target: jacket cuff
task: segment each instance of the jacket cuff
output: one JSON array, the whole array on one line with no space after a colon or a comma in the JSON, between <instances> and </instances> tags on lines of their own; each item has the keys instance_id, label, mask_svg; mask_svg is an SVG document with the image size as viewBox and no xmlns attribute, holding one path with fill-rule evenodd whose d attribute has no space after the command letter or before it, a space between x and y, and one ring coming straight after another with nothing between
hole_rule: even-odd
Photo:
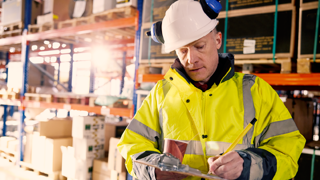
<instances>
[{"instance_id":1,"label":"jacket cuff","mask_svg":"<svg viewBox=\"0 0 320 180\"><path fill-rule=\"evenodd\" d=\"M251 157L250 154L246 153L245 151L237 150L236 151L244 161L243 164L243 169L241 174L240 177L237 178L237 180L249 180L250 174L251 161Z\"/></svg>"},{"instance_id":2,"label":"jacket cuff","mask_svg":"<svg viewBox=\"0 0 320 180\"><path fill-rule=\"evenodd\" d=\"M138 179L145 179L156 180L155 172L155 168L150 166L144 165L133 161L133 166L133 170ZM159 153L151 151L146 151L144 152L138 153L132 156L132 159L134 160L138 160L148 162L150 163L158 160L159 162L160 158L159 159L160 154Z\"/></svg>"},{"instance_id":3,"label":"jacket cuff","mask_svg":"<svg viewBox=\"0 0 320 180\"><path fill-rule=\"evenodd\" d=\"M271 153L266 150L258 148L247 148L249 149L236 151L242 157L244 161L243 166L243 170L241 176L237 179L243 179L247 180L252 179L266 180L273 179L274 176L277 170L277 161L275 156Z\"/></svg>"}]
</instances>

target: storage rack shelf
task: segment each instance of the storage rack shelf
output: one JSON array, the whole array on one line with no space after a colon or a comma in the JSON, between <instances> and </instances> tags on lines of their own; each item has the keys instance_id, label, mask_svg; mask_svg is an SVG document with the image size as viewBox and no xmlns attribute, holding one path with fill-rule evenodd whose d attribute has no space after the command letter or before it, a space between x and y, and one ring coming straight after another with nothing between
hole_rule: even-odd
<instances>
[{"instance_id":1,"label":"storage rack shelf","mask_svg":"<svg viewBox=\"0 0 320 180\"><path fill-rule=\"evenodd\" d=\"M291 73L291 74L268 73L267 73L262 73L258 74L253 74L263 79L271 85L274 86L314 86L314 88L316 88L320 89L320 73L302 74ZM138 81L139 83L148 82L156 82L164 78L164 75L160 74L140 74L139 77Z\"/></svg>"}]
</instances>

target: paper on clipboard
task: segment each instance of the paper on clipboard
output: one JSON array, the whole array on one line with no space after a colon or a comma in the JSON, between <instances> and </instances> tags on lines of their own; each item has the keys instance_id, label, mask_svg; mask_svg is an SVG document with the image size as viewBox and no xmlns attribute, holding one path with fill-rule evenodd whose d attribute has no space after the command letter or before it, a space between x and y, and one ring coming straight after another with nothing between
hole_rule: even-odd
<instances>
[{"instance_id":1,"label":"paper on clipboard","mask_svg":"<svg viewBox=\"0 0 320 180\"><path fill-rule=\"evenodd\" d=\"M135 162L153 167L160 169L162 171L172 172L185 175L198 177L215 180L224 180L226 179L216 176L217 175L205 174L201 173L201 171L197 169L191 168L187 165L185 165L181 164L179 160L175 157L168 153L169 154L162 154L159 163L157 164L153 162L148 162L140 160L132 160Z\"/></svg>"}]
</instances>

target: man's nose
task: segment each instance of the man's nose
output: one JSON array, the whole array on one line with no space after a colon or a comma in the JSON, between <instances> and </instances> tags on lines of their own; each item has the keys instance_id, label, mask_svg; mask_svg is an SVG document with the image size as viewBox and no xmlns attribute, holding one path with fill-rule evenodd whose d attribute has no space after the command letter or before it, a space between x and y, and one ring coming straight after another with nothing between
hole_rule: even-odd
<instances>
[{"instance_id":1,"label":"man's nose","mask_svg":"<svg viewBox=\"0 0 320 180\"><path fill-rule=\"evenodd\" d=\"M196 50L195 50L192 48L190 48L188 52L188 57L187 55L188 61L189 64L194 64L198 61L197 54Z\"/></svg>"}]
</instances>

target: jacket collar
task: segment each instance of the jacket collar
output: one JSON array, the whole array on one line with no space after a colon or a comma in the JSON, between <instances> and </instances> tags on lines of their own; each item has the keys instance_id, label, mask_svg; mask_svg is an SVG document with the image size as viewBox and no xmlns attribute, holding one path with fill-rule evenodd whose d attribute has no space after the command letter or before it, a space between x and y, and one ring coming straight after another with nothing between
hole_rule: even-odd
<instances>
[{"instance_id":1,"label":"jacket collar","mask_svg":"<svg viewBox=\"0 0 320 180\"><path fill-rule=\"evenodd\" d=\"M219 53L219 63L217 69L210 79L209 80L207 84L209 90L215 83L218 87L219 84L224 82L232 78L234 74L234 58L232 54L226 53ZM177 58L172 66L171 65L171 70L175 71L187 84L193 84L194 82L186 73L179 59ZM170 71L166 74L171 74Z\"/></svg>"}]
</instances>

